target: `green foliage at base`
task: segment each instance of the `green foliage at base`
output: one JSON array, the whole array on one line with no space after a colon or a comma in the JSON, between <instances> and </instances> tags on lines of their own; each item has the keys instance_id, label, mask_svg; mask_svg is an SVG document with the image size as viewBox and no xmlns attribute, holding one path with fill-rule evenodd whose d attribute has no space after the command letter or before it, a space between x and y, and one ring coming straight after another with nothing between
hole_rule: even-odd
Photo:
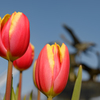
<instances>
[{"instance_id":1,"label":"green foliage at base","mask_svg":"<svg viewBox=\"0 0 100 100\"><path fill-rule=\"evenodd\" d=\"M82 79L82 67L81 64L78 71L78 75L75 83L74 90L72 95L72 99L70 100L79 100L80 96L81 87Z\"/></svg>"},{"instance_id":2,"label":"green foliage at base","mask_svg":"<svg viewBox=\"0 0 100 100\"><path fill-rule=\"evenodd\" d=\"M11 92L11 100L18 100L18 95L19 85L17 85L16 92L17 93L14 92L13 85L13 79L12 77L12 81ZM30 94L29 100L33 100L32 99L33 90ZM24 100L26 100L26 94L23 99ZM3 99L4 100L5 100L5 94Z\"/></svg>"},{"instance_id":3,"label":"green foliage at base","mask_svg":"<svg viewBox=\"0 0 100 100\"><path fill-rule=\"evenodd\" d=\"M79 100L81 88L82 78L82 66L80 65L78 72L77 78L75 84L72 96L72 99L70 100ZM18 95L19 85L17 85L16 92L17 93L14 92L13 85L13 79L12 77L12 81L11 94L11 100L17 100L18 99ZM33 90L30 94L29 99L29 100L33 100L32 99ZM26 100L26 94L23 99L24 100ZM3 99L4 100L5 100L5 95Z\"/></svg>"}]
</instances>

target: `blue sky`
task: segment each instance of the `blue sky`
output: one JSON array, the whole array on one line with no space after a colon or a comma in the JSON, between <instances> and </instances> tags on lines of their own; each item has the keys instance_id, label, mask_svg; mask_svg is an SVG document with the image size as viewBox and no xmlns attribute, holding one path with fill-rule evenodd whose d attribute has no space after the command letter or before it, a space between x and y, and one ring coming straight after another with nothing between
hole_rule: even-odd
<instances>
[{"instance_id":1,"label":"blue sky","mask_svg":"<svg viewBox=\"0 0 100 100\"><path fill-rule=\"evenodd\" d=\"M3 18L4 15L8 13L11 14L15 11L17 12L19 11L24 13L28 18L30 22L30 32L31 38L30 36L30 41L35 47L35 59L38 57L39 53L46 43L53 41L57 41L64 42L60 37L61 32L62 33L70 40L71 40L70 36L67 33L63 28L62 26L64 23L73 29L76 34L81 41L93 42L97 44L98 45L94 48L95 50L100 52L100 8L100 2L99 0L93 1L94 0L88 1L72 1L62 0L64 1L58 0L49 0L51 1L43 0L39 1L27 0L6 1L6 2L2 0L0 7L0 16ZM23 72L22 90L22 94L24 94L31 89L34 84L33 83L32 77L33 63L32 66L27 70ZM96 54L90 53L93 56L88 57L84 56L82 56L81 60L87 63L91 66L97 66L97 59L95 55ZM7 68L8 62L4 59L0 57L0 76ZM18 74L14 77L14 81L13 83L14 89L15 89L18 83L19 76ZM1 87L0 88L0 93L4 93L5 92L6 84L5 84ZM66 45L68 46L69 50L69 52L73 52L74 51L67 43ZM85 78L87 77L84 73Z\"/></svg>"}]
</instances>

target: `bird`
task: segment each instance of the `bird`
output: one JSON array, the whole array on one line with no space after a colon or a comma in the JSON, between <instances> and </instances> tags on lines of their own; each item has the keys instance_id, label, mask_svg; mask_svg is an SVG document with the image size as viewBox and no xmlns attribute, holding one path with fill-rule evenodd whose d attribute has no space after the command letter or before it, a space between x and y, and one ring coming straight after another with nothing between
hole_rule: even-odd
<instances>
[{"instance_id":1,"label":"bird","mask_svg":"<svg viewBox=\"0 0 100 100\"><path fill-rule=\"evenodd\" d=\"M92 49L90 48L96 46L96 44L91 42L81 42L77 37L71 28L70 29L67 25L63 24L63 28L67 31L72 38L73 40L73 42L70 42L62 33L60 36L62 39L70 45L77 49L77 53L80 54L81 52L85 52L83 53L87 54L87 51Z\"/></svg>"}]
</instances>

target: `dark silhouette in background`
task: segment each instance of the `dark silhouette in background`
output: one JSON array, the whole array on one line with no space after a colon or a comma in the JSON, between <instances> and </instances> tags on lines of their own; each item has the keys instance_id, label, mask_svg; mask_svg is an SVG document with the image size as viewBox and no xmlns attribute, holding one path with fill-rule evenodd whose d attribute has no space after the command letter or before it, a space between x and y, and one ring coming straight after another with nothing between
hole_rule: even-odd
<instances>
[{"instance_id":1,"label":"dark silhouette in background","mask_svg":"<svg viewBox=\"0 0 100 100\"><path fill-rule=\"evenodd\" d=\"M76 48L77 52L77 53L81 53L82 52L87 53L87 51L93 49L91 47L95 46L97 44L90 42L81 42L77 37L71 28L70 29L67 25L63 24L63 28L68 32L66 33L70 33L69 34L73 40L73 42L71 42L66 38L65 37L62 33L61 36L61 38L67 43L75 48Z\"/></svg>"},{"instance_id":2,"label":"dark silhouette in background","mask_svg":"<svg viewBox=\"0 0 100 100\"><path fill-rule=\"evenodd\" d=\"M82 65L82 69L86 71L89 75L90 76L88 80L86 81L82 81L82 85L80 97L80 100L83 99L81 100L85 99L83 100L89 100L91 98L95 97L100 96L100 82L95 80L97 79L96 78L99 74L100 76L100 53L98 52L94 52L93 50L93 47L97 45L96 44L91 42L81 42L77 37L71 28L70 29L67 25L63 24L63 27L70 36L72 37L73 41L74 42L70 42L62 33L60 36L63 40L64 42L69 44L71 46L75 48L77 50L73 53L70 53L70 67L69 80L67 85L64 91L59 95L57 96L60 98L67 97L68 99L66 100L70 100L72 95L73 90L76 78L75 69L79 67L79 65ZM81 62L82 61L76 62L76 58L80 57L79 55L82 53L88 55L88 51L93 51L93 53L95 53L96 57L97 56L98 61L98 65L93 67L91 64L91 66L88 64Z\"/></svg>"}]
</instances>

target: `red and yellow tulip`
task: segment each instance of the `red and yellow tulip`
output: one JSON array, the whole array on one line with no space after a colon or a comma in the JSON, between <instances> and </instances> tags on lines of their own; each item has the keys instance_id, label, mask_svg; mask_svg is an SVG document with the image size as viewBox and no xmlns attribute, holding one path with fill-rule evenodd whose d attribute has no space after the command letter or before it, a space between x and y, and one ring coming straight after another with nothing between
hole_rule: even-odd
<instances>
[{"instance_id":1,"label":"red and yellow tulip","mask_svg":"<svg viewBox=\"0 0 100 100\"><path fill-rule=\"evenodd\" d=\"M23 13L19 12L17 12L19 13L15 12L11 15L7 14L3 17L3 19L0 18L0 56L8 60L13 61L22 56L25 52L26 51L29 44L30 38L30 27L28 18Z\"/></svg>"},{"instance_id":2,"label":"red and yellow tulip","mask_svg":"<svg viewBox=\"0 0 100 100\"><path fill-rule=\"evenodd\" d=\"M20 71L22 71L28 69L31 65L33 61L34 57L34 46L30 43L27 50L26 50L25 54L16 60L14 61L13 62L14 67Z\"/></svg>"},{"instance_id":3,"label":"red and yellow tulip","mask_svg":"<svg viewBox=\"0 0 100 100\"><path fill-rule=\"evenodd\" d=\"M67 46L63 43L61 47L57 44L56 43L52 45L46 44L42 50L41 51L39 55L37 60L35 62L33 72L33 79L36 86L36 87L48 97L53 97L57 95L63 91L67 83L69 73L70 61L69 56L69 52Z\"/></svg>"}]
</instances>

